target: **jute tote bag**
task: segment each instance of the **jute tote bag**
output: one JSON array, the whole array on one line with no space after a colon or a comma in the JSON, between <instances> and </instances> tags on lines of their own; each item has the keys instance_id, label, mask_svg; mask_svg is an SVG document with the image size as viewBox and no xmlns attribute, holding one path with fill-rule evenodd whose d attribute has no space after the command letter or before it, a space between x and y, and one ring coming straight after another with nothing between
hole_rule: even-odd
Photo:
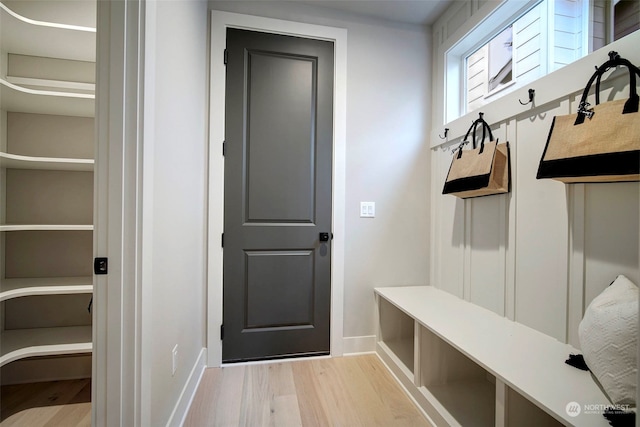
<instances>
[{"instance_id":1,"label":"jute tote bag","mask_svg":"<svg viewBox=\"0 0 640 427\"><path fill-rule=\"evenodd\" d=\"M640 113L638 112L639 100L636 87L636 74L640 75L640 70L627 60L616 56L599 67L588 82L583 92L577 113L554 117L537 173L537 179L549 178L568 183L635 181L640 180ZM628 98L599 104L599 85L602 74L612 67L623 65L629 69L630 83L630 93ZM596 105L591 108L587 100L589 90L596 79Z\"/></svg>"},{"instance_id":2,"label":"jute tote bag","mask_svg":"<svg viewBox=\"0 0 640 427\"><path fill-rule=\"evenodd\" d=\"M444 185L443 194L450 194L462 198L467 198L506 193L510 191L510 159L508 143L498 144L498 140L494 140L489 126L481 116L471 126L458 150L454 153L451 165ZM476 132L478 125L482 125L482 139L478 147L476 141ZM470 134L472 134L473 150L462 150L463 146L467 143ZM488 131L489 141L484 142Z\"/></svg>"}]
</instances>

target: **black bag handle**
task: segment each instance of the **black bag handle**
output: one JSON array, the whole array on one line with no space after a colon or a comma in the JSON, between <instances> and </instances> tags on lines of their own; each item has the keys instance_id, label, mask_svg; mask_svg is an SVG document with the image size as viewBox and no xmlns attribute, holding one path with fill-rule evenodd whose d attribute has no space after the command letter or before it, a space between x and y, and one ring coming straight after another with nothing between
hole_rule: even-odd
<instances>
[{"instance_id":1,"label":"black bag handle","mask_svg":"<svg viewBox=\"0 0 640 427\"><path fill-rule=\"evenodd\" d=\"M479 154L484 151L484 144L488 131L489 141L493 141L493 137L491 129L487 122L483 118L483 113L479 113L479 118L474 121L471 126L468 130L462 142L458 151L458 159L462 156L462 146L468 143L469 135L472 135L472 141L473 149L477 148L477 140L476 133L478 125L481 124L482 126L482 137Z\"/></svg>"},{"instance_id":2,"label":"black bag handle","mask_svg":"<svg viewBox=\"0 0 640 427\"><path fill-rule=\"evenodd\" d=\"M629 69L630 85L630 91L628 100L625 103L622 114L633 113L638 112L640 100L637 93L636 84L636 74L640 75L640 69L627 60L612 52L610 54L611 59L607 61L599 67L596 70L589 80L583 92L578 109L578 114L576 119L574 125L583 124L585 117L591 118L595 112L587 109L590 104L586 100L591 87L595 80L597 80L596 87L596 105L599 105L599 96L600 82L603 74L611 68L623 65Z\"/></svg>"},{"instance_id":3,"label":"black bag handle","mask_svg":"<svg viewBox=\"0 0 640 427\"><path fill-rule=\"evenodd\" d=\"M602 75L606 72L611 68L616 67L622 65L627 65L623 62L625 61L618 53L614 51L610 51L608 54L611 59L608 61L601 67L596 67L596 71L597 69L602 68L602 73L599 73L596 80L596 90L595 88L596 105L600 104L600 87L601 79ZM634 66L628 68L634 68L635 73L640 77L640 69Z\"/></svg>"}]
</instances>

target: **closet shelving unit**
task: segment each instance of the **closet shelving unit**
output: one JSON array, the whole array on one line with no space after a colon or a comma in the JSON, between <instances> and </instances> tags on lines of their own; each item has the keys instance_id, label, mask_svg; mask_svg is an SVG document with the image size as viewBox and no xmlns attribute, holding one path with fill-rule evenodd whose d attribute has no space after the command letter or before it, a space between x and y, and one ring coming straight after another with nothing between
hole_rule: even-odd
<instances>
[{"instance_id":1,"label":"closet shelving unit","mask_svg":"<svg viewBox=\"0 0 640 427\"><path fill-rule=\"evenodd\" d=\"M96 85L85 77L95 62L96 33L94 28L35 20L16 12L7 4L0 2L0 202L0 303L2 307L0 322L0 367L20 359L38 356L55 356L92 353L92 329L86 304L79 305L78 300L66 301L66 297L85 293L83 300L88 302L93 291L90 262L91 252L93 190L93 124ZM33 131L13 133L9 130L15 119L23 127L39 129L38 141L25 141L34 135ZM57 320L54 308L59 304L62 313L71 303L74 314L60 313L63 319ZM64 138L76 138L84 134L85 141L75 141L67 147ZM31 68L24 63L38 64L35 74L23 71ZM84 78L77 79L79 65ZM20 301L18 308L10 308L10 304ZM23 64L12 67L13 59ZM20 313L26 306L32 313ZM71 70L71 79L63 78Z\"/></svg>"}]
</instances>

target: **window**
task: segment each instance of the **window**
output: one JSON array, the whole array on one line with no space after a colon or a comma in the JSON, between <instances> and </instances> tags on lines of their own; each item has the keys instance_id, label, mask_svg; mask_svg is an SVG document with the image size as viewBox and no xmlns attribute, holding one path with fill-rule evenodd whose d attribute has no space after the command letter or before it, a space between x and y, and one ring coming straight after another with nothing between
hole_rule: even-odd
<instances>
[{"instance_id":1,"label":"window","mask_svg":"<svg viewBox=\"0 0 640 427\"><path fill-rule=\"evenodd\" d=\"M507 0L446 53L445 86L446 90L445 121L451 121L535 80L576 60L599 48L640 28L640 0L533 0L526 2L519 0Z\"/></svg>"},{"instance_id":2,"label":"window","mask_svg":"<svg viewBox=\"0 0 640 427\"><path fill-rule=\"evenodd\" d=\"M477 50L466 57L466 100L464 113L472 111L500 96L499 92L508 87L519 87L569 63L588 53L588 45L583 38L583 34L587 34L589 23L584 18L584 4L588 4L588 0L544 0L537 3L507 26Z\"/></svg>"},{"instance_id":3,"label":"window","mask_svg":"<svg viewBox=\"0 0 640 427\"><path fill-rule=\"evenodd\" d=\"M508 87L513 81L513 36L512 31L513 27L510 25L487 43L466 58L467 92L467 110L470 111L477 105L483 105L483 101L486 96L499 91L503 88Z\"/></svg>"}]
</instances>

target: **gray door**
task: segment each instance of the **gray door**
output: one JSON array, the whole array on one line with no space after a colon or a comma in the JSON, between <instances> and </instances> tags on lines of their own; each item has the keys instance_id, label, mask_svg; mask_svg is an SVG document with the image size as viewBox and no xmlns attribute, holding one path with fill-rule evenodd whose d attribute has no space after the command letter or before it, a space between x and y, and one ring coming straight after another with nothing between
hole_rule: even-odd
<instances>
[{"instance_id":1,"label":"gray door","mask_svg":"<svg viewBox=\"0 0 640 427\"><path fill-rule=\"evenodd\" d=\"M322 241L321 232L331 236L331 192L333 125L333 43L329 42L241 30L229 29L227 33L224 256L223 313L224 322L223 362L264 359L284 356L328 354L330 349L331 241Z\"/></svg>"}]
</instances>

